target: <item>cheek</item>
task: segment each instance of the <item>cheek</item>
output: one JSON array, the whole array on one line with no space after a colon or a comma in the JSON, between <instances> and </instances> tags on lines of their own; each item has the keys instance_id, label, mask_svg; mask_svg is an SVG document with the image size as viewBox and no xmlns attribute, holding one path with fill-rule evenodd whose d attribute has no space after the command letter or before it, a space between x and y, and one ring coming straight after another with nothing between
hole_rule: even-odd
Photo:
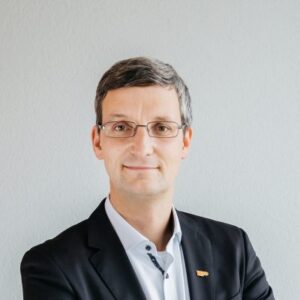
<instances>
[{"instance_id":1,"label":"cheek","mask_svg":"<svg viewBox=\"0 0 300 300\"><path fill-rule=\"evenodd\" d=\"M182 159L183 151L182 149L183 145L182 143L178 142L179 143L166 144L163 148L162 146L160 150L161 157L162 155L165 162L166 162L169 168L173 169L177 169Z\"/></svg>"},{"instance_id":2,"label":"cheek","mask_svg":"<svg viewBox=\"0 0 300 300\"><path fill-rule=\"evenodd\" d=\"M118 158L118 154L116 152L114 148L107 148L106 146L105 151L103 151L103 158L105 166L108 171L111 169L113 169L116 162Z\"/></svg>"},{"instance_id":3,"label":"cheek","mask_svg":"<svg viewBox=\"0 0 300 300\"><path fill-rule=\"evenodd\" d=\"M114 173L119 171L118 170L121 168L122 160L123 156L124 158L124 147L118 147L115 145L111 145L111 146L107 143L103 149L103 158L106 169L110 174L114 172Z\"/></svg>"}]
</instances>

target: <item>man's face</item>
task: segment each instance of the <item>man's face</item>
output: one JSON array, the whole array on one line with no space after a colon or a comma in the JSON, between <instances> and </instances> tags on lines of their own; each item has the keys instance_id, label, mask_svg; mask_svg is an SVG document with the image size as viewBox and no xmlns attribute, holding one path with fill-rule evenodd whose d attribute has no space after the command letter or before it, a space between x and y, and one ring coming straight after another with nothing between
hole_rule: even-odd
<instances>
[{"instance_id":1,"label":"man's face","mask_svg":"<svg viewBox=\"0 0 300 300\"><path fill-rule=\"evenodd\" d=\"M102 130L98 134L95 126L92 131L92 138L94 150L98 158L104 160L106 170L110 179L110 186L111 192L116 191L119 195L126 194L145 196L159 195L173 190L174 182L179 169L180 161L186 156L190 143L192 132L190 128L186 130L185 136L183 136L183 130L179 129L178 137L170 138L161 138L149 137L146 127L138 127L135 136L126 138L117 138L107 137ZM132 121L137 124L144 125L152 121L172 121L181 124L181 119L178 98L175 90L158 86L151 86L147 87L127 87L109 91L106 96L102 104L102 116L103 124L110 121Z\"/></svg>"}]
</instances>

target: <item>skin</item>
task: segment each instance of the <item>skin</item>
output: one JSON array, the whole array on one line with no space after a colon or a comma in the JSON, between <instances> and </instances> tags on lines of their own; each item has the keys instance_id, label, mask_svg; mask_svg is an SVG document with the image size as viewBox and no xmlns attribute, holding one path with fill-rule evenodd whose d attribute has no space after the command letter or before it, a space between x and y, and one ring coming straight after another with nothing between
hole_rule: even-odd
<instances>
[{"instance_id":1,"label":"skin","mask_svg":"<svg viewBox=\"0 0 300 300\"><path fill-rule=\"evenodd\" d=\"M179 130L178 136L174 138L157 138L149 137L146 128L139 127L135 136L127 138L114 138L108 137L94 126L91 133L93 148L96 156L99 160L103 160L110 180L110 197L113 207L138 231L154 243L159 251L163 251L172 235L173 227L171 215L175 180L179 170L181 160L185 158L190 147L193 130L189 127L183 135L183 130ZM103 101L103 124L109 121L118 121L122 120L133 121L139 124L146 124L147 122L159 120L174 121L181 125L180 109L177 95L175 90L158 86L150 86L148 87L126 87L109 91Z\"/></svg>"}]
</instances>

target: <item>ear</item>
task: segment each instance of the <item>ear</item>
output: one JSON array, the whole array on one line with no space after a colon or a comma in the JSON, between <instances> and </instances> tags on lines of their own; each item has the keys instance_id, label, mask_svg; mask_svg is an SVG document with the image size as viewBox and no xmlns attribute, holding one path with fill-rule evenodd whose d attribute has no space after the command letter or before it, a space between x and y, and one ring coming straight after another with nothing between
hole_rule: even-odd
<instances>
[{"instance_id":1,"label":"ear","mask_svg":"<svg viewBox=\"0 0 300 300\"><path fill-rule=\"evenodd\" d=\"M191 145L192 133L192 128L188 127L189 128L186 128L183 140L183 143L182 154L181 158L184 159L187 155Z\"/></svg>"},{"instance_id":2,"label":"ear","mask_svg":"<svg viewBox=\"0 0 300 300\"><path fill-rule=\"evenodd\" d=\"M97 126L96 125L92 127L91 133L91 137L93 149L96 156L99 160L102 160L103 158L102 149L101 147L100 132Z\"/></svg>"}]
</instances>

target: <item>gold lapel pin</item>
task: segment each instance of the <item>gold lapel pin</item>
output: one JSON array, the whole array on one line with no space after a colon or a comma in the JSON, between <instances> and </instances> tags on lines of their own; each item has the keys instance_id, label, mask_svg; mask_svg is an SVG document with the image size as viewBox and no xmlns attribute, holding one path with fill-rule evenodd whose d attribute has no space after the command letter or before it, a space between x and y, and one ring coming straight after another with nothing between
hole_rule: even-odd
<instances>
[{"instance_id":1,"label":"gold lapel pin","mask_svg":"<svg viewBox=\"0 0 300 300\"><path fill-rule=\"evenodd\" d=\"M209 276L209 272L202 270L196 270L196 275L199 277L205 277Z\"/></svg>"}]
</instances>

